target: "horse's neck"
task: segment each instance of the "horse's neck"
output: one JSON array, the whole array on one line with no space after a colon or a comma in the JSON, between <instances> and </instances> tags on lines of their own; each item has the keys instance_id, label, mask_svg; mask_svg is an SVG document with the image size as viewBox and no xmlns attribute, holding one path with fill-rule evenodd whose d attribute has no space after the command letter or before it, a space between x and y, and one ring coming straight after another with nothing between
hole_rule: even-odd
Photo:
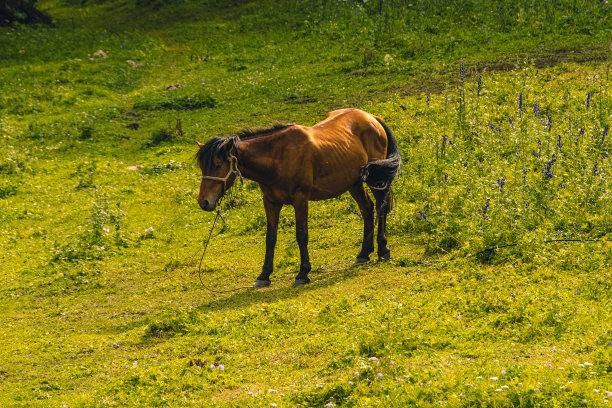
<instances>
[{"instance_id":1,"label":"horse's neck","mask_svg":"<svg viewBox=\"0 0 612 408\"><path fill-rule=\"evenodd\" d=\"M271 149L269 147L271 141L262 139L253 139L241 141L236 145L238 156L238 166L241 173L244 177L259 183L264 182L269 179L276 173L276 169L270 153Z\"/></svg>"}]
</instances>

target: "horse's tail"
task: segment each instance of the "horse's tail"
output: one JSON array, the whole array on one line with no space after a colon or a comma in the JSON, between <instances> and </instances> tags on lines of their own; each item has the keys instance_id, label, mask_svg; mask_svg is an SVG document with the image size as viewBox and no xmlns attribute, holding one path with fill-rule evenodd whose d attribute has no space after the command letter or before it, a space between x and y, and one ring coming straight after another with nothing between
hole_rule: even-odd
<instances>
[{"instance_id":1,"label":"horse's tail","mask_svg":"<svg viewBox=\"0 0 612 408\"><path fill-rule=\"evenodd\" d=\"M401 155L397 141L385 123L381 118L376 118L383 128L387 137L387 156L385 159L375 160L368 163L361 169L361 178L371 188L379 190L391 190L391 184L394 178L397 174L402 164Z\"/></svg>"}]
</instances>

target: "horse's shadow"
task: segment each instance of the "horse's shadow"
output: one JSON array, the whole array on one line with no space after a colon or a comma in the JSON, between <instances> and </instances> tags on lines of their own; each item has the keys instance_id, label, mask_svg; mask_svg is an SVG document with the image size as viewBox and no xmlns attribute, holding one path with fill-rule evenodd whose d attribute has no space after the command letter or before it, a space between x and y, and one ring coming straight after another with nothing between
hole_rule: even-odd
<instances>
[{"instance_id":1,"label":"horse's shadow","mask_svg":"<svg viewBox=\"0 0 612 408\"><path fill-rule=\"evenodd\" d=\"M254 304L263 303L268 303L282 299L287 299L296 298L302 294L325 288L355 277L372 268L377 269L377 263L372 262L354 266L353 265L343 266L330 270L314 270L309 273L313 278L310 284L301 286L296 288L291 287L294 277L283 276L278 278L272 282L272 286L263 289L247 288L241 289L229 296L215 299L203 303L195 309L210 312L214 311L231 310L236 308L247 307ZM212 292L213 297L216 294Z\"/></svg>"}]
</instances>

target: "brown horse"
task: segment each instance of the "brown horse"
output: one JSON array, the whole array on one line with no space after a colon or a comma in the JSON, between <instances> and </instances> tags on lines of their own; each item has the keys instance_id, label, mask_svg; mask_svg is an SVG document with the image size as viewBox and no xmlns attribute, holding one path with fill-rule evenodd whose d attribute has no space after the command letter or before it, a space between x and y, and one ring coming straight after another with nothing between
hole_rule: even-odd
<instances>
[{"instance_id":1,"label":"brown horse","mask_svg":"<svg viewBox=\"0 0 612 408\"><path fill-rule=\"evenodd\" d=\"M308 201L335 198L348 190L357 203L364 221L364 230L362 248L355 263L367 262L374 249L373 237L374 229L374 205L364 187L364 182L369 186L376 200L376 210L378 219L377 252L380 260L390 259L385 232L387 215L391 208L390 196L391 184L401 165L401 158L397 142L382 119L357 109L344 109L329 113L325 120L311 127L296 125L280 125L255 131L244 131L230 138L215 137L205 144L197 143L200 147L196 159L202 172L198 203L203 210L213 211L221 197L231 188L237 177L241 175L258 183L263 194L263 201L267 219L266 250L262 271L255 283L255 287L269 287L281 207L286 204L292 204L295 212L296 234L301 260L300 269L293 286L299 286L310 282L308 274L311 268L307 246L308 240Z\"/></svg>"}]
</instances>

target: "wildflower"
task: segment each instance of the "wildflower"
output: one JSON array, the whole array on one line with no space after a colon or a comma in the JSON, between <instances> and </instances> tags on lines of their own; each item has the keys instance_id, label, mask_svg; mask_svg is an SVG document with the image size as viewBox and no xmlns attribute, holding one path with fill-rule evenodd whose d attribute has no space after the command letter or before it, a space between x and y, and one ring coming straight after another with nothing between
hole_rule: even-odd
<instances>
[{"instance_id":1,"label":"wildflower","mask_svg":"<svg viewBox=\"0 0 612 408\"><path fill-rule=\"evenodd\" d=\"M590 108L590 104L591 94L590 92L587 93L586 106L588 108Z\"/></svg>"},{"instance_id":2,"label":"wildflower","mask_svg":"<svg viewBox=\"0 0 612 408\"><path fill-rule=\"evenodd\" d=\"M482 89L482 76L479 76L478 81L477 96L480 96L480 93Z\"/></svg>"},{"instance_id":3,"label":"wildflower","mask_svg":"<svg viewBox=\"0 0 612 408\"><path fill-rule=\"evenodd\" d=\"M224 370L224 366L223 364L219 364L218 369L222 371Z\"/></svg>"},{"instance_id":4,"label":"wildflower","mask_svg":"<svg viewBox=\"0 0 612 408\"><path fill-rule=\"evenodd\" d=\"M552 125L552 119L551 115L547 113L547 117L548 121L547 126L549 132L551 131Z\"/></svg>"},{"instance_id":5,"label":"wildflower","mask_svg":"<svg viewBox=\"0 0 612 408\"><path fill-rule=\"evenodd\" d=\"M555 154L553 154L551 160L548 162L544 171L546 177L548 178L552 178L553 176L552 172L551 174L552 167L555 163L556 162L556 158Z\"/></svg>"},{"instance_id":6,"label":"wildflower","mask_svg":"<svg viewBox=\"0 0 612 408\"><path fill-rule=\"evenodd\" d=\"M278 391L274 389L268 389L268 391L266 392L271 393L275 393Z\"/></svg>"},{"instance_id":7,"label":"wildflower","mask_svg":"<svg viewBox=\"0 0 612 408\"><path fill-rule=\"evenodd\" d=\"M455 147L455 144L450 140L448 140L449 145Z\"/></svg>"},{"instance_id":8,"label":"wildflower","mask_svg":"<svg viewBox=\"0 0 612 408\"><path fill-rule=\"evenodd\" d=\"M275 403L270 403L270 407L277 407L277 404Z\"/></svg>"},{"instance_id":9,"label":"wildflower","mask_svg":"<svg viewBox=\"0 0 612 408\"><path fill-rule=\"evenodd\" d=\"M541 110L538 104L536 103L535 103L533 108L533 112L535 115L537 117L541 111Z\"/></svg>"},{"instance_id":10,"label":"wildflower","mask_svg":"<svg viewBox=\"0 0 612 408\"><path fill-rule=\"evenodd\" d=\"M485 205L483 209L483 217L486 221L486 215L488 211L489 207L490 199L489 197L486 201Z\"/></svg>"},{"instance_id":11,"label":"wildflower","mask_svg":"<svg viewBox=\"0 0 612 408\"><path fill-rule=\"evenodd\" d=\"M503 368L501 371L501 375L506 375L506 372Z\"/></svg>"},{"instance_id":12,"label":"wildflower","mask_svg":"<svg viewBox=\"0 0 612 408\"><path fill-rule=\"evenodd\" d=\"M560 149L563 147L564 143L562 143L562 139L561 135L558 135L557 147Z\"/></svg>"},{"instance_id":13,"label":"wildflower","mask_svg":"<svg viewBox=\"0 0 612 408\"><path fill-rule=\"evenodd\" d=\"M584 130L581 126L579 133L580 136L583 136L584 134Z\"/></svg>"},{"instance_id":14,"label":"wildflower","mask_svg":"<svg viewBox=\"0 0 612 408\"><path fill-rule=\"evenodd\" d=\"M593 175L597 175L598 173L598 162L596 161L592 171Z\"/></svg>"},{"instance_id":15,"label":"wildflower","mask_svg":"<svg viewBox=\"0 0 612 408\"><path fill-rule=\"evenodd\" d=\"M513 123L512 118L508 116L508 119L511 126L514 131L514 127Z\"/></svg>"},{"instance_id":16,"label":"wildflower","mask_svg":"<svg viewBox=\"0 0 612 408\"><path fill-rule=\"evenodd\" d=\"M498 178L497 180L498 186L499 184L500 192L504 191L503 190L503 186L505 185L505 179L503 178Z\"/></svg>"},{"instance_id":17,"label":"wildflower","mask_svg":"<svg viewBox=\"0 0 612 408\"><path fill-rule=\"evenodd\" d=\"M490 129L498 132L501 134L502 133L502 129L498 127L493 124L489 124Z\"/></svg>"},{"instance_id":18,"label":"wildflower","mask_svg":"<svg viewBox=\"0 0 612 408\"><path fill-rule=\"evenodd\" d=\"M603 145L605 138L609 130L610 126L608 123L604 128L602 138L600 143Z\"/></svg>"},{"instance_id":19,"label":"wildflower","mask_svg":"<svg viewBox=\"0 0 612 408\"><path fill-rule=\"evenodd\" d=\"M428 108L430 105L430 94L428 93L426 97L426 101Z\"/></svg>"},{"instance_id":20,"label":"wildflower","mask_svg":"<svg viewBox=\"0 0 612 408\"><path fill-rule=\"evenodd\" d=\"M360 375L359 372L354 372L354 374L353 372L354 376L358 377Z\"/></svg>"},{"instance_id":21,"label":"wildflower","mask_svg":"<svg viewBox=\"0 0 612 408\"><path fill-rule=\"evenodd\" d=\"M490 377L490 380L493 381L497 381L498 379L498 377Z\"/></svg>"},{"instance_id":22,"label":"wildflower","mask_svg":"<svg viewBox=\"0 0 612 408\"><path fill-rule=\"evenodd\" d=\"M213 370L216 368L214 364L211 364L210 369Z\"/></svg>"},{"instance_id":23,"label":"wildflower","mask_svg":"<svg viewBox=\"0 0 612 408\"><path fill-rule=\"evenodd\" d=\"M448 173L445 173L444 176L444 181L447 185L448 183Z\"/></svg>"},{"instance_id":24,"label":"wildflower","mask_svg":"<svg viewBox=\"0 0 612 408\"><path fill-rule=\"evenodd\" d=\"M461 81L463 82L465 78L465 69L466 71L465 64L465 60L462 60L460 66L460 73Z\"/></svg>"},{"instance_id":25,"label":"wildflower","mask_svg":"<svg viewBox=\"0 0 612 408\"><path fill-rule=\"evenodd\" d=\"M522 116L523 100L523 95L524 94L520 93L519 98L519 118L523 117Z\"/></svg>"},{"instance_id":26,"label":"wildflower","mask_svg":"<svg viewBox=\"0 0 612 408\"><path fill-rule=\"evenodd\" d=\"M378 373L377 377L378 377L379 380L383 378L383 374L382 373Z\"/></svg>"},{"instance_id":27,"label":"wildflower","mask_svg":"<svg viewBox=\"0 0 612 408\"><path fill-rule=\"evenodd\" d=\"M561 188L565 189L567 187L561 182L559 182L558 186Z\"/></svg>"},{"instance_id":28,"label":"wildflower","mask_svg":"<svg viewBox=\"0 0 612 408\"><path fill-rule=\"evenodd\" d=\"M371 357L367 360L371 361L375 361L375 362L379 361L377 357Z\"/></svg>"},{"instance_id":29,"label":"wildflower","mask_svg":"<svg viewBox=\"0 0 612 408\"><path fill-rule=\"evenodd\" d=\"M103 227L103 231L107 232L108 233L110 231L109 228L105 227Z\"/></svg>"},{"instance_id":30,"label":"wildflower","mask_svg":"<svg viewBox=\"0 0 612 408\"><path fill-rule=\"evenodd\" d=\"M425 221L429 222L429 220L427 218L426 214L422 211L418 211L418 212Z\"/></svg>"},{"instance_id":31,"label":"wildflower","mask_svg":"<svg viewBox=\"0 0 612 408\"><path fill-rule=\"evenodd\" d=\"M525 186L526 182L526 178L527 170L525 169L523 169L523 183Z\"/></svg>"}]
</instances>

